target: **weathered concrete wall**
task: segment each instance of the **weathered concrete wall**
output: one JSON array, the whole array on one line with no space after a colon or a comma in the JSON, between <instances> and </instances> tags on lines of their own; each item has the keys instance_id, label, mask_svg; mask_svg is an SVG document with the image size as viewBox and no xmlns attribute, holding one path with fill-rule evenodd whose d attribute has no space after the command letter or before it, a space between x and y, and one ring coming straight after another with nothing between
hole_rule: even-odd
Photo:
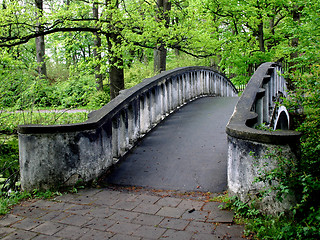
<instances>
[{"instance_id":1,"label":"weathered concrete wall","mask_svg":"<svg viewBox=\"0 0 320 240\"><path fill-rule=\"evenodd\" d=\"M89 114L89 119L85 123L53 126L30 125L18 126L19 139L21 182L23 190L56 188L64 186L72 186L76 181L81 180L87 182L99 177L121 158L136 142L168 115L183 105L200 97L207 96L237 96L237 91L231 82L224 76L207 67L186 67L164 72L152 78L147 79L130 89L125 90L117 97L100 109Z\"/></svg>"},{"instance_id":2,"label":"weathered concrete wall","mask_svg":"<svg viewBox=\"0 0 320 240\"><path fill-rule=\"evenodd\" d=\"M281 96L286 96L286 84L284 79L278 73L282 71L279 66L273 63L265 63L259 67L252 77L237 104L226 129L228 136L228 186L230 194L238 196L243 201L254 198L259 195L259 192L269 186L261 182L256 184L254 181L259 176L259 172L276 168L278 166L276 160L271 158L266 158L266 155L273 150L281 149L284 155L296 162L299 157L299 143L300 133L288 130L272 131L266 131L255 129L254 126L262 124L271 126L275 120L273 119L278 107L275 102L279 100ZM272 192L269 197L266 197L260 201L260 207L263 211L273 214L289 209L293 200L293 196L288 196L286 200L282 203L275 200L275 192ZM253 157L250 153L255 153ZM287 124L279 124L285 126Z\"/></svg>"},{"instance_id":3,"label":"weathered concrete wall","mask_svg":"<svg viewBox=\"0 0 320 240\"><path fill-rule=\"evenodd\" d=\"M112 138L110 128L99 129L76 132L70 132L55 134L19 134L20 165L21 179L23 188L30 191L34 186L40 189L57 188L63 186L67 186L74 185L78 180L89 181L104 173L112 163L111 150L111 142Z\"/></svg>"},{"instance_id":4,"label":"weathered concrete wall","mask_svg":"<svg viewBox=\"0 0 320 240\"><path fill-rule=\"evenodd\" d=\"M295 201L294 196L286 196L282 202L276 199L276 194L273 190L270 194L260 200L258 199L263 195L259 193L262 191L268 191L271 187L275 187L278 183L272 180L272 185L266 182L255 182L256 178L261 176L262 177L268 172L278 167L278 163L275 157L281 155L281 157L289 158L294 161L297 161L294 146L267 144L235 138L228 136L228 186L230 195L234 195L238 196L240 200L244 202L255 201L257 205L263 212L271 214L276 214L284 211L288 211Z\"/></svg>"}]
</instances>

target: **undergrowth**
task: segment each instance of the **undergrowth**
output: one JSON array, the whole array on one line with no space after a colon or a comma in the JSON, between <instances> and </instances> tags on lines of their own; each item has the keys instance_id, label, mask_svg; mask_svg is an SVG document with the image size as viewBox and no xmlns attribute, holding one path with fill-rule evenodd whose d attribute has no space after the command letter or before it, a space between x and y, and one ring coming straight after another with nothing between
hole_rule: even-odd
<instances>
[{"instance_id":1,"label":"undergrowth","mask_svg":"<svg viewBox=\"0 0 320 240\"><path fill-rule=\"evenodd\" d=\"M34 124L50 125L63 124L67 124L83 122L87 120L88 111L78 112L67 112L67 110L61 111L57 111L53 109L46 112L39 110L32 110L16 112L0 112L0 123L1 127L0 129L0 133L7 134L13 134L17 132L17 125Z\"/></svg>"}]
</instances>

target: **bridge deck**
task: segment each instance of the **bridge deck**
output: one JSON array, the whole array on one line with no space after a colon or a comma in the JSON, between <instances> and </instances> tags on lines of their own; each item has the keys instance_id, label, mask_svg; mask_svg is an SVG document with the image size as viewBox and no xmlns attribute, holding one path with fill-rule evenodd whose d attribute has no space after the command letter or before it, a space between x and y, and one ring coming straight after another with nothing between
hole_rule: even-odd
<instances>
[{"instance_id":1,"label":"bridge deck","mask_svg":"<svg viewBox=\"0 0 320 240\"><path fill-rule=\"evenodd\" d=\"M227 189L227 146L225 128L228 121L232 113L238 98L223 97L205 97L197 100L186 105L167 118L145 137L138 146L133 149L113 170L105 179L106 183L119 185L132 186L139 186L148 188L172 190L187 191L200 191L221 192Z\"/></svg>"}]
</instances>

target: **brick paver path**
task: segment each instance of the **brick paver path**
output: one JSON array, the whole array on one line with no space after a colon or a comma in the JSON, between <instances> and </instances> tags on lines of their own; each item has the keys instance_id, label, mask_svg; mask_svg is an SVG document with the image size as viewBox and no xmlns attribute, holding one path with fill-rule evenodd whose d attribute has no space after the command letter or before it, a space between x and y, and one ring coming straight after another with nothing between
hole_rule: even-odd
<instances>
[{"instance_id":1,"label":"brick paver path","mask_svg":"<svg viewBox=\"0 0 320 240\"><path fill-rule=\"evenodd\" d=\"M0 218L0 239L7 239L95 239L123 239L127 240L134 239L173 239L178 240L199 239L203 240L226 239L242 239L243 226L234 224L232 212L219 209L218 207L221 203L208 201L208 196L202 193L182 194L171 191L155 191L139 189L138 190L122 188L115 189L106 188L102 189L84 189L75 194L68 194L57 197L52 200L38 200L26 201L14 207L10 213Z\"/></svg>"}]
</instances>

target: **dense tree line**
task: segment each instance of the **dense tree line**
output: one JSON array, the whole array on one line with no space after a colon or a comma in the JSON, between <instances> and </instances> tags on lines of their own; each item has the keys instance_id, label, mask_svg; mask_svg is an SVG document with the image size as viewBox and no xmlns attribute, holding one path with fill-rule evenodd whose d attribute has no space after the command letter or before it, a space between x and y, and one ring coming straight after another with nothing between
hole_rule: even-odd
<instances>
[{"instance_id":1,"label":"dense tree line","mask_svg":"<svg viewBox=\"0 0 320 240\"><path fill-rule=\"evenodd\" d=\"M76 65L80 58L94 69L98 85L98 89L102 89L103 71L107 69L110 81L110 94L113 99L124 86L123 70L126 60L135 58L135 52L145 48L154 49L155 56L160 56L155 58L155 72L165 70L167 36L169 37L172 45L176 43L174 30L170 26L170 16L171 4L167 1L121 1L117 0L97 1L50 1L37 0L33 1L3 1L1 11L2 15L0 45L4 51L10 51L16 47L26 43L35 38L36 56L39 74L43 77L47 75L45 62L49 55L45 55L45 41L52 42L55 46L56 53L62 56L61 60L68 64ZM82 38L81 46L77 45L77 39ZM169 36L168 31L173 31L173 37ZM181 3L176 2L177 10ZM48 40L44 41L46 36ZM103 63L104 67L100 68Z\"/></svg>"},{"instance_id":2,"label":"dense tree line","mask_svg":"<svg viewBox=\"0 0 320 240\"><path fill-rule=\"evenodd\" d=\"M62 0L58 1L46 0L2 0L0 9L1 13L0 47L2 56L6 55L24 61L26 54L22 49L27 45L30 52L30 58L34 53L39 75L43 77L47 77L46 62L53 59L70 67L87 66L91 72L95 74L98 89L103 90L103 79L107 77L110 81L111 98L115 97L124 86L123 69L128 66L134 61L145 59L153 59L155 72L166 70L166 57L167 51L181 51L197 57L210 57L212 63L237 81L244 83L252 73L255 67L261 63L267 61L288 60L292 68L303 60L313 59L307 48L311 45L308 41L317 40L316 29L310 28L316 19L318 3L314 0L309 0L307 9L305 1L250 0L248 1L220 0ZM35 39L35 45L31 42ZM303 54L303 59L299 58Z\"/></svg>"}]
</instances>

